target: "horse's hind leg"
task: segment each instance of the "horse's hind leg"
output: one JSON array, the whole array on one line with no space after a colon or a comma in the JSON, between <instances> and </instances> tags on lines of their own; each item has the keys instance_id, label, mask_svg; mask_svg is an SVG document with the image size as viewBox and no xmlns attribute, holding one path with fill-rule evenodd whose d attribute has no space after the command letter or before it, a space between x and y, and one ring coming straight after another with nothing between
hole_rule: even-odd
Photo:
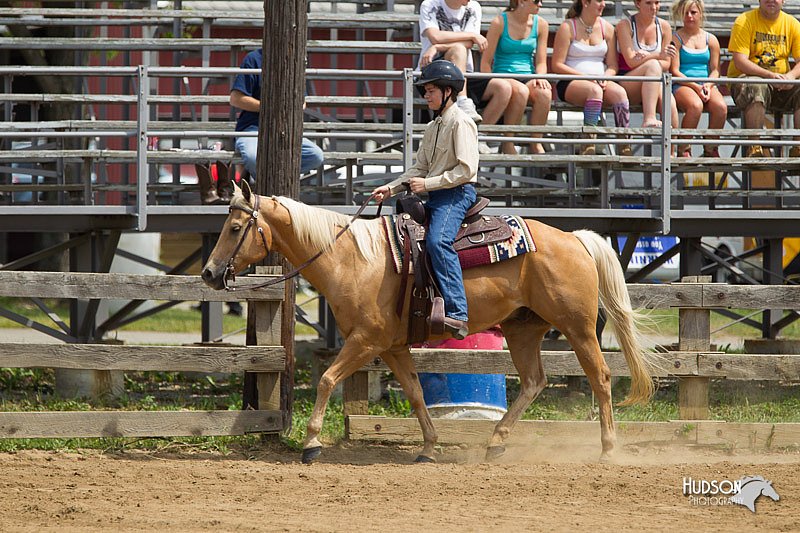
<instances>
[{"instance_id":1,"label":"horse's hind leg","mask_svg":"<svg viewBox=\"0 0 800 533\"><path fill-rule=\"evenodd\" d=\"M345 342L341 350L331 365L324 373L320 379L317 389L315 404L307 425L307 430L302 459L304 463L310 463L320 455L322 447L318 437L322 427L325 411L331 395L336 385L359 369L371 359L377 355L383 350L374 346L366 345L350 337Z\"/></svg>"},{"instance_id":2,"label":"horse's hind leg","mask_svg":"<svg viewBox=\"0 0 800 533\"><path fill-rule=\"evenodd\" d=\"M602 354L596 334L594 324L587 322L581 327L563 331L576 354L583 369L589 380L593 392L598 403L601 429L601 440L602 446L601 461L609 460L616 443L616 437L613 417L611 391L611 377L610 370Z\"/></svg>"},{"instance_id":3,"label":"horse's hind leg","mask_svg":"<svg viewBox=\"0 0 800 533\"><path fill-rule=\"evenodd\" d=\"M541 343L544 336L551 326L538 317L526 320L512 318L502 322L501 326L509 348L513 362L518 371L520 380L520 394L496 426L488 446L486 454L487 461L499 456L505 451L504 443L513 427L530 405L546 386L546 378L541 359Z\"/></svg>"},{"instance_id":4,"label":"horse's hind leg","mask_svg":"<svg viewBox=\"0 0 800 533\"><path fill-rule=\"evenodd\" d=\"M383 353L382 357L390 368L401 385L419 421L423 435L424 443L423 449L415 462L434 462L434 448L438 437L423 397L423 393L409 349Z\"/></svg>"}]
</instances>

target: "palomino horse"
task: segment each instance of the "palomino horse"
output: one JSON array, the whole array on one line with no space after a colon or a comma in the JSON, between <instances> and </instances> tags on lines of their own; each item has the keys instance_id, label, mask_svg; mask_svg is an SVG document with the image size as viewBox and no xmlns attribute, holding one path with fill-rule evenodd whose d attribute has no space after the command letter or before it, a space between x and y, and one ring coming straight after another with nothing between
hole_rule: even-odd
<instances>
[{"instance_id":1,"label":"palomino horse","mask_svg":"<svg viewBox=\"0 0 800 533\"><path fill-rule=\"evenodd\" d=\"M303 462L311 462L320 454L322 446L318 438L328 400L335 386L379 355L387 363L402 386L418 418L425 444L417 461L433 461L437 433L426 406L407 341L408 305L399 319L395 310L401 280L393 267L381 220L356 220L337 241L336 234L350 222L346 215L312 207L284 197L257 197L246 183L235 191L220 238L201 274L206 283L217 290L225 287L226 277L265 257L268 251L277 251L294 265L303 265L318 252L325 251L302 270L303 276L324 296L331 307L345 343L340 352L320 380L304 443ZM572 346L598 400L601 430L602 460L608 458L615 445L609 369L602 355L595 329L599 298L616 326L616 332L632 376L630 392L624 403L646 402L655 390L638 338L635 319L622 271L613 248L598 234L585 230L567 233L533 220L526 220L539 250L484 267L469 269L463 273L469 308L469 331L475 333L500 324L521 382L520 394L496 426L487 446L488 459L503 454L505 441L515 423L547 384L539 350L544 336L552 325L565 335Z\"/></svg>"}]
</instances>

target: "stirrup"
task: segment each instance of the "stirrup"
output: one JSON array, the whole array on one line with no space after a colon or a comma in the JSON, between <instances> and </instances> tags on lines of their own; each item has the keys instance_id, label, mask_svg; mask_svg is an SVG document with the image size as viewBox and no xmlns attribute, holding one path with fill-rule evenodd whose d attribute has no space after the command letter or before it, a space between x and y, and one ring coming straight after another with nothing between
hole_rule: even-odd
<instances>
[{"instance_id":1,"label":"stirrup","mask_svg":"<svg viewBox=\"0 0 800 533\"><path fill-rule=\"evenodd\" d=\"M444 328L445 332L450 333L453 337L458 340L462 340L469 335L469 331L467 325L467 321L463 321L445 317L444 322Z\"/></svg>"}]
</instances>

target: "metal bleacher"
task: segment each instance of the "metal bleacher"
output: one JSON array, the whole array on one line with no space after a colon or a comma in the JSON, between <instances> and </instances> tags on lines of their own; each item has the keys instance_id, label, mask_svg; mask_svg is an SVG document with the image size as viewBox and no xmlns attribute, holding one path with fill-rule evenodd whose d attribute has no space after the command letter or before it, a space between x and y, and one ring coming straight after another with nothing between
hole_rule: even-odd
<instances>
[{"instance_id":1,"label":"metal bleacher","mask_svg":"<svg viewBox=\"0 0 800 533\"><path fill-rule=\"evenodd\" d=\"M84 2L85 8L0 8L0 25L7 28L0 38L3 120L0 124L0 217L3 230L50 231L54 226L50 216L58 217L58 230L73 233L97 230L215 232L228 212L224 206L201 206L193 178L192 164L232 160L233 117L227 94L243 52L261 46L262 2L234 2L230 9L214 9L214 2L125 2L129 8L106 9L101 2ZM587 128L570 121L571 107L554 101L552 123L542 127L522 125L480 125L480 139L495 144L512 132L521 153L515 156L495 153L482 156L479 191L492 199L490 212L516 212L566 229L589 228L609 234L672 233L688 239L713 234L778 238L798 233L800 161L782 156L800 133L780 122L770 133L741 130L732 107L732 123L723 130L702 132L717 137L724 148L722 159L664 157L678 136L690 136L689 143L702 144L696 131L644 128ZM421 105L408 84L419 50L414 1L375 1L355 2L310 2L305 135L324 146L325 166L301 179L301 199L351 213L368 189L398 174L409 161L422 127ZM709 29L724 39L735 16L756 1L737 3L707 1ZM757 142L778 148L774 158L742 159L737 152L753 134L763 137ZM570 2L559 0L542 7L554 33ZM596 134L605 153L593 156L574 155L575 147L587 142L587 134ZM632 2L609 3L607 16L613 23L634 9ZM482 1L484 27L506 5L506 1ZM72 64L47 65L46 57L54 51L72 54ZM633 157L615 156L613 145L629 141L637 147ZM63 80L54 90L31 90L33 79ZM542 140L550 150L543 156L524 153L527 143ZM773 173L774 187L757 189L752 176ZM402 120L413 111L415 125ZM671 79L661 79L668 91ZM45 58L34 65L30 57Z\"/></svg>"}]
</instances>

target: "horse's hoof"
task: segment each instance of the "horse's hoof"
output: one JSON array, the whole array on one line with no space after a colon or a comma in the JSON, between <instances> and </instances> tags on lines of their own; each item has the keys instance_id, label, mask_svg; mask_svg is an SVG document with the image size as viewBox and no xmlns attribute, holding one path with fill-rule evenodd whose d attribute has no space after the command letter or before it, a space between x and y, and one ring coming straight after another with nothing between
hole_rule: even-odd
<instances>
[{"instance_id":1,"label":"horse's hoof","mask_svg":"<svg viewBox=\"0 0 800 533\"><path fill-rule=\"evenodd\" d=\"M600 464L614 464L615 460L612 454L608 453L602 453L599 460Z\"/></svg>"},{"instance_id":2,"label":"horse's hoof","mask_svg":"<svg viewBox=\"0 0 800 533\"><path fill-rule=\"evenodd\" d=\"M493 461L505 454L506 450L505 446L501 445L491 446L487 448L485 457L486 461Z\"/></svg>"},{"instance_id":3,"label":"horse's hoof","mask_svg":"<svg viewBox=\"0 0 800 533\"><path fill-rule=\"evenodd\" d=\"M413 461L416 463L436 463L435 459L424 455L420 455Z\"/></svg>"},{"instance_id":4,"label":"horse's hoof","mask_svg":"<svg viewBox=\"0 0 800 533\"><path fill-rule=\"evenodd\" d=\"M317 447L312 447L304 449L302 455L302 464L310 464L319 457L322 451L322 446L315 446Z\"/></svg>"}]
</instances>

